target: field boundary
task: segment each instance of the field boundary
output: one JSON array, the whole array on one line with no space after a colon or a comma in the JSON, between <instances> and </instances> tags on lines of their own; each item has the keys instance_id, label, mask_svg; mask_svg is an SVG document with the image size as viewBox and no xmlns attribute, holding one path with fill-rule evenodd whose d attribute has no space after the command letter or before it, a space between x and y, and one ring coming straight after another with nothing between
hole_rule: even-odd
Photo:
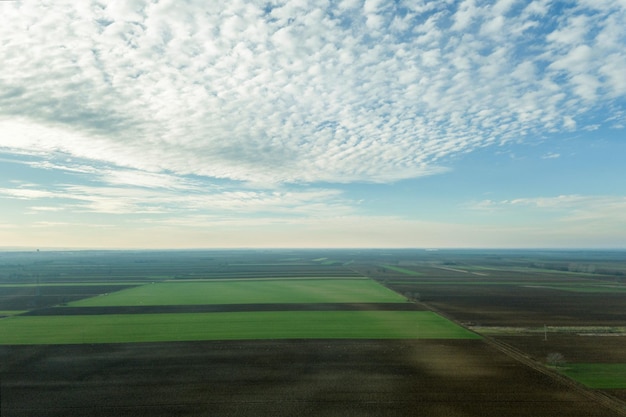
<instances>
[{"instance_id":1,"label":"field boundary","mask_svg":"<svg viewBox=\"0 0 626 417\"><path fill-rule=\"evenodd\" d=\"M461 327L480 335L485 342L490 346L523 364L553 379L554 381L567 386L573 390L598 403L626 417L626 402L610 395L590 388L581 383L548 368L542 363L531 359L528 355L506 343L499 341L488 335L483 335L465 326L441 311L425 303L421 303L428 309L438 314Z\"/></svg>"},{"instance_id":2,"label":"field boundary","mask_svg":"<svg viewBox=\"0 0 626 417\"><path fill-rule=\"evenodd\" d=\"M412 303L397 303L266 303L232 304L182 305L111 306L77 307L55 307L33 310L20 314L22 316L55 316L88 315L131 314L196 313L243 312L315 311L422 311L418 306Z\"/></svg>"}]
</instances>

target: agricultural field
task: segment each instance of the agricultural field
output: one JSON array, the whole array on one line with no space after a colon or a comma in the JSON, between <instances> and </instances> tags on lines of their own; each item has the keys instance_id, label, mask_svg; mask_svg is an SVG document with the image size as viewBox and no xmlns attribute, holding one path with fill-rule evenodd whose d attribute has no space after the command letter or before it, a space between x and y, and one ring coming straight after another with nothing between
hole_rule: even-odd
<instances>
[{"instance_id":1,"label":"agricultural field","mask_svg":"<svg viewBox=\"0 0 626 417\"><path fill-rule=\"evenodd\" d=\"M285 339L390 339L471 339L479 337L475 334L458 326L434 313L426 311L275 311L271 312L124 314L19 316L4 320L0 325L0 339L3 344L49 344L110 343L168 341Z\"/></svg>"},{"instance_id":2,"label":"agricultural field","mask_svg":"<svg viewBox=\"0 0 626 417\"><path fill-rule=\"evenodd\" d=\"M576 381L617 398L626 399L626 389L617 383L612 386L588 383L587 374L580 369L603 369L608 376L612 372L619 372L626 361L626 252L491 251L439 251L417 256L406 256L396 261L400 269L373 268L369 263L356 266L356 270L363 271L398 292L419 300L422 305L453 319L520 357L527 357L536 364L550 366L548 357L557 352L565 361L556 371ZM401 269L406 269L417 272L420 276L412 276Z\"/></svg>"},{"instance_id":3,"label":"agricultural field","mask_svg":"<svg viewBox=\"0 0 626 417\"><path fill-rule=\"evenodd\" d=\"M100 296L73 302L68 306L111 306L221 304L282 303L397 303L407 302L405 298L370 279L348 279L325 277L322 279L300 278L286 279L237 279L196 281L190 282L162 282L140 286Z\"/></svg>"},{"instance_id":4,"label":"agricultural field","mask_svg":"<svg viewBox=\"0 0 626 417\"><path fill-rule=\"evenodd\" d=\"M593 363L591 364L577 363L564 366L562 372L572 378L592 388L611 389L622 389L626 388L626 363L611 364Z\"/></svg>"},{"instance_id":5,"label":"agricultural field","mask_svg":"<svg viewBox=\"0 0 626 417\"><path fill-rule=\"evenodd\" d=\"M271 251L227 251L0 253L0 388L0 412L10 416L164 416L187 415L254 416L414 416L623 416L624 387L618 377L626 360L621 254L498 253L353 250ZM556 351L565 359L555 367L545 359ZM595 394L600 389L609 399Z\"/></svg>"}]
</instances>

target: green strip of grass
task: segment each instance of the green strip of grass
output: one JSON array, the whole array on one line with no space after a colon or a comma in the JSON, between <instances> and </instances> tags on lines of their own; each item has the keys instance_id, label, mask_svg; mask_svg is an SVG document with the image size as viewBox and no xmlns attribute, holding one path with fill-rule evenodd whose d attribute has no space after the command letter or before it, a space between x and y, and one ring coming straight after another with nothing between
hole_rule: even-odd
<instances>
[{"instance_id":1,"label":"green strip of grass","mask_svg":"<svg viewBox=\"0 0 626 417\"><path fill-rule=\"evenodd\" d=\"M568 364L566 368L562 372L569 377L591 388L600 389L626 389L626 363L608 364L601 364L575 363L573 364Z\"/></svg>"},{"instance_id":2,"label":"green strip of grass","mask_svg":"<svg viewBox=\"0 0 626 417\"><path fill-rule=\"evenodd\" d=\"M71 306L125 306L148 305L239 304L258 303L344 303L379 302L406 302L405 298L370 279L336 279L332 280L316 279L298 279L294 280L256 280L201 282L163 282L146 285L74 302L67 304Z\"/></svg>"},{"instance_id":3,"label":"green strip of grass","mask_svg":"<svg viewBox=\"0 0 626 417\"><path fill-rule=\"evenodd\" d=\"M626 287L614 285L597 285L581 284L577 285L567 284L562 285L558 283L550 283L547 286L545 281L539 281L535 282L527 281L473 281L469 280L465 281L427 281L406 279L408 280L398 280L388 281L387 284L394 285L402 285L443 286L447 285L488 286L520 286L528 288L535 288L539 290L543 289L582 293L621 293L626 292Z\"/></svg>"},{"instance_id":4,"label":"green strip of grass","mask_svg":"<svg viewBox=\"0 0 626 417\"><path fill-rule=\"evenodd\" d=\"M34 283L22 284L0 284L0 288L4 288L41 287L64 287L68 286L77 287L104 286L128 286L145 285L147 281L119 281L93 282L77 281L75 282L51 283L47 283L49 282L38 284Z\"/></svg>"},{"instance_id":5,"label":"green strip of grass","mask_svg":"<svg viewBox=\"0 0 626 417\"><path fill-rule=\"evenodd\" d=\"M379 265L382 267L393 271L402 273L407 275L416 276L421 276L424 275L418 272L398 267L387 265Z\"/></svg>"},{"instance_id":6,"label":"green strip of grass","mask_svg":"<svg viewBox=\"0 0 626 417\"><path fill-rule=\"evenodd\" d=\"M17 316L0 320L0 344L63 344L217 340L280 339L361 338L378 339L476 339L480 337L432 312L426 311L310 311L303 312L195 313L82 316Z\"/></svg>"},{"instance_id":7,"label":"green strip of grass","mask_svg":"<svg viewBox=\"0 0 626 417\"><path fill-rule=\"evenodd\" d=\"M469 281L428 281L405 279L407 280L401 280L387 281L386 280L387 284L398 285L435 285L439 286L444 285L517 285L520 283L497 282Z\"/></svg>"},{"instance_id":8,"label":"green strip of grass","mask_svg":"<svg viewBox=\"0 0 626 417\"><path fill-rule=\"evenodd\" d=\"M546 286L547 285L541 285L535 286L539 289L550 289L570 292L583 293L621 293L626 292L626 287L621 286L599 285L585 285L585 284L576 286L568 285L560 285L559 284Z\"/></svg>"},{"instance_id":9,"label":"green strip of grass","mask_svg":"<svg viewBox=\"0 0 626 417\"><path fill-rule=\"evenodd\" d=\"M428 280L430 281L406 279L407 280L399 280L387 281L388 284L397 285L419 285L430 286L434 285L438 286L453 285L462 285L475 286L479 285L488 286L535 286L539 287L543 283L539 282L535 283L531 282L498 281L473 281L470 279L463 281L450 281L446 280L444 281Z\"/></svg>"},{"instance_id":10,"label":"green strip of grass","mask_svg":"<svg viewBox=\"0 0 626 417\"><path fill-rule=\"evenodd\" d=\"M284 262L280 263L229 263L228 266L231 267L238 267L245 266L243 267L256 266L308 266L312 265L310 263L300 262Z\"/></svg>"},{"instance_id":11,"label":"green strip of grass","mask_svg":"<svg viewBox=\"0 0 626 417\"><path fill-rule=\"evenodd\" d=\"M9 316L18 315L26 312L26 310L22 310L18 311L14 310L7 310L3 311L0 311L0 316Z\"/></svg>"}]
</instances>

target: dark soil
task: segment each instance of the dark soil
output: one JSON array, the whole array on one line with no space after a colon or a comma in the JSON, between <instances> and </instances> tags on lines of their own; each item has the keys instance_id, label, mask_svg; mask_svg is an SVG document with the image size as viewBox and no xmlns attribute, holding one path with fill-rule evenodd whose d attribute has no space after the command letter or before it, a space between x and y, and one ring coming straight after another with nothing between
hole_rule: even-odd
<instances>
[{"instance_id":1,"label":"dark soil","mask_svg":"<svg viewBox=\"0 0 626 417\"><path fill-rule=\"evenodd\" d=\"M114 292L133 287L133 285L91 285L83 286L79 285L73 286L48 286L42 285L38 287L0 287L0 311L5 310L27 310L62 304L69 302L99 295L101 294Z\"/></svg>"},{"instance_id":2,"label":"dark soil","mask_svg":"<svg viewBox=\"0 0 626 417\"><path fill-rule=\"evenodd\" d=\"M168 305L146 306L116 306L94 307L56 307L33 310L21 315L38 316L61 315L94 315L117 314L148 314L171 313L196 313L219 312L284 311L383 311L409 311L422 310L424 308L412 303L267 303L263 304L227 304L205 305Z\"/></svg>"},{"instance_id":3,"label":"dark soil","mask_svg":"<svg viewBox=\"0 0 626 417\"><path fill-rule=\"evenodd\" d=\"M496 339L504 342L526 353L534 359L541 361L545 361L548 354L555 352L562 353L566 363L626 363L626 336L585 336L550 333L545 341L542 334L523 336L497 336Z\"/></svg>"},{"instance_id":4,"label":"dark soil","mask_svg":"<svg viewBox=\"0 0 626 417\"><path fill-rule=\"evenodd\" d=\"M432 417L477 416L527 416L610 417L615 415L573 390L499 352L481 340L354 341L338 340L210 342L45 346L0 346L2 415L14 417L33 416L221 416L316 416L428 416Z\"/></svg>"},{"instance_id":5,"label":"dark soil","mask_svg":"<svg viewBox=\"0 0 626 417\"><path fill-rule=\"evenodd\" d=\"M430 291L420 288L422 294L428 294L427 299L421 298L428 304L449 314L459 321L492 326L549 326L622 326L626 321L626 293L578 293L535 288L501 286L461 286L457 287L447 286Z\"/></svg>"},{"instance_id":6,"label":"dark soil","mask_svg":"<svg viewBox=\"0 0 626 417\"><path fill-rule=\"evenodd\" d=\"M577 293L533 286L541 278L541 274L509 274L511 280L518 283L509 285L502 285L501 276L490 278L500 281L499 285L412 284L408 283L396 284L391 287L402 293L418 292L426 305L463 324L474 326L498 326L542 329L545 325L552 327L623 327L626 322L626 292ZM535 361L545 364L549 353L561 353L567 363L626 363L626 336L580 336L576 334L555 333L550 332L545 342L543 332L519 336L492 336L497 340L505 343ZM606 393L622 400L626 400L626 390L602 390ZM577 278L564 276L559 278L566 283L569 278L575 285ZM527 279L530 286L516 284ZM465 278L469 282L477 277Z\"/></svg>"}]
</instances>

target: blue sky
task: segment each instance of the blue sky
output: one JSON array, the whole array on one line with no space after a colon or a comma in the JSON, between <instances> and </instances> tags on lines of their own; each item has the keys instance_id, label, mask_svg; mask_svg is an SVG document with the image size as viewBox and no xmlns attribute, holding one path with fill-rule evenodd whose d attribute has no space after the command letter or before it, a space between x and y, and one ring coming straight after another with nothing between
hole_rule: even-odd
<instances>
[{"instance_id":1,"label":"blue sky","mask_svg":"<svg viewBox=\"0 0 626 417\"><path fill-rule=\"evenodd\" d=\"M551 1L547 0L347 1L90 1L0 1L0 247L125 248L354 247L626 248L626 2L611 0Z\"/></svg>"}]
</instances>

